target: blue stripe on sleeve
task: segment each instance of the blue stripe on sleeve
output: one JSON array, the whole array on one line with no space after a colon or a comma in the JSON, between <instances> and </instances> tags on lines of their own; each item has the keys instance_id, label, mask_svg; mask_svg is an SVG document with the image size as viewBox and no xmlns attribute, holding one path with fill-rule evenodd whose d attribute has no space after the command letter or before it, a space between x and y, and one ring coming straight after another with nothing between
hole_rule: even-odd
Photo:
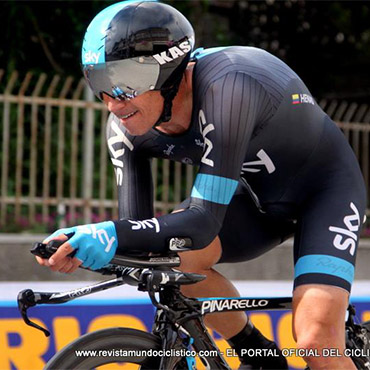
<instances>
[{"instance_id":1,"label":"blue stripe on sleeve","mask_svg":"<svg viewBox=\"0 0 370 370\"><path fill-rule=\"evenodd\" d=\"M212 202L225 205L229 204L238 184L238 181L231 179L223 177L206 174L198 174L192 189L191 197L202 199Z\"/></svg>"},{"instance_id":2,"label":"blue stripe on sleeve","mask_svg":"<svg viewBox=\"0 0 370 370\"><path fill-rule=\"evenodd\" d=\"M352 284L354 277L354 266L347 261L340 258L328 255L318 255L307 255L299 258L295 266L295 278L301 275L306 274L315 273L326 274L339 277L347 281Z\"/></svg>"}]
</instances>

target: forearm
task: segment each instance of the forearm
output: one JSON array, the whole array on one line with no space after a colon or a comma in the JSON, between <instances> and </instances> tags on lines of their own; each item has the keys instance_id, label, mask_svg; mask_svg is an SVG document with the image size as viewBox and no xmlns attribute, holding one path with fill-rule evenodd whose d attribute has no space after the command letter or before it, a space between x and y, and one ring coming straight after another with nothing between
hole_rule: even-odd
<instances>
[{"instance_id":1,"label":"forearm","mask_svg":"<svg viewBox=\"0 0 370 370\"><path fill-rule=\"evenodd\" d=\"M208 245L216 236L220 228L220 224L214 217L214 216L205 210L197 207L192 207L183 211L159 217L141 221L125 220L116 221L115 224L118 240L118 246L117 253L127 253L127 251L143 251L161 253L169 250L188 249L201 249Z\"/></svg>"}]
</instances>

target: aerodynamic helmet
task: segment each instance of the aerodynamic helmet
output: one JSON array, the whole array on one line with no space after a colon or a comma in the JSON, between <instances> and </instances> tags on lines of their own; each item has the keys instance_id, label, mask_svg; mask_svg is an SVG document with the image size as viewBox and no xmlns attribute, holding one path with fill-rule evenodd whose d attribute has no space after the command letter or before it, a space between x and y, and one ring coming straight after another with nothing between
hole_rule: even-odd
<instances>
[{"instance_id":1,"label":"aerodynamic helmet","mask_svg":"<svg viewBox=\"0 0 370 370\"><path fill-rule=\"evenodd\" d=\"M177 93L178 87L194 46L194 31L188 20L178 11L169 5L153 1L132 1L128 0L114 4L106 8L96 15L88 27L83 41L82 52L82 66L84 75L97 98L102 99L102 92L117 99L131 99L147 91L160 90L165 99L164 112L170 104L169 110L171 110L172 100ZM169 117L164 117L162 112L162 121Z\"/></svg>"}]
</instances>

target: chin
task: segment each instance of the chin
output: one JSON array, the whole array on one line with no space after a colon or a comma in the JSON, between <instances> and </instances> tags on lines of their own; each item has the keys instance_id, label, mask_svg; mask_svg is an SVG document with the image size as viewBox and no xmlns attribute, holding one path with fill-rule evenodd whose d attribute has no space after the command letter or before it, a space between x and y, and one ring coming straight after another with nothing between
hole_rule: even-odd
<instances>
[{"instance_id":1,"label":"chin","mask_svg":"<svg viewBox=\"0 0 370 370\"><path fill-rule=\"evenodd\" d=\"M128 133L133 136L141 136L145 134L146 132L131 130L127 130Z\"/></svg>"},{"instance_id":2,"label":"chin","mask_svg":"<svg viewBox=\"0 0 370 370\"><path fill-rule=\"evenodd\" d=\"M129 134L135 136L140 136L145 134L152 128L150 127L148 128L141 123L129 122L126 120L121 119L121 123L126 129Z\"/></svg>"},{"instance_id":3,"label":"chin","mask_svg":"<svg viewBox=\"0 0 370 370\"><path fill-rule=\"evenodd\" d=\"M133 136L141 136L145 134L149 131L150 131L151 127L147 128L137 127L131 127L125 126L128 133Z\"/></svg>"}]
</instances>

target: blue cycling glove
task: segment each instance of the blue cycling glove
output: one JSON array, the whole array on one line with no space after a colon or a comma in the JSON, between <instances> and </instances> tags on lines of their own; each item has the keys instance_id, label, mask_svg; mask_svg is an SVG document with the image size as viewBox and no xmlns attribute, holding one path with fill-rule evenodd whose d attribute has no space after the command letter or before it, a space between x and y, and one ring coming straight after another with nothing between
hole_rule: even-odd
<instances>
[{"instance_id":1,"label":"blue cycling glove","mask_svg":"<svg viewBox=\"0 0 370 370\"><path fill-rule=\"evenodd\" d=\"M46 239L49 240L57 236L64 234L73 234L73 236L69 238L68 242L72 247L72 248L77 250L75 257L82 261L82 266L94 270L101 268L110 262L114 256L118 245L117 236L115 226L112 221L107 221L99 223L84 225L60 229L56 231Z\"/></svg>"}]
</instances>

